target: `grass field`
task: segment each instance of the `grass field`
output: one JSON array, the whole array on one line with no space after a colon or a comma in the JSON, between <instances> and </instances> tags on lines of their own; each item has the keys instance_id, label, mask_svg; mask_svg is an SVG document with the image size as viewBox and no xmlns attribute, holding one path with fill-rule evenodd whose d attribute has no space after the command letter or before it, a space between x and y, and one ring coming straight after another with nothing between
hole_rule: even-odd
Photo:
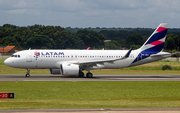
<instances>
[{"instance_id":1,"label":"grass field","mask_svg":"<svg viewBox=\"0 0 180 113\"><path fill-rule=\"evenodd\" d=\"M0 82L0 88L1 92L15 92L15 99L4 100L0 100L0 109L15 109L36 108L100 108L102 104L104 108L139 108L146 107L180 107L180 82L149 82L89 82L84 82Z\"/></svg>"},{"instance_id":2,"label":"grass field","mask_svg":"<svg viewBox=\"0 0 180 113\"><path fill-rule=\"evenodd\" d=\"M0 100L0 109L15 109L38 108L100 108L102 104L104 108L126 108L159 107L180 107L180 82L176 81L168 81L158 82L160 81L152 82L126 81L112 82L90 82L86 81L80 82L63 82L58 82L0 82L0 92L15 92L15 99L10 99ZM157 61L159 62L155 62L139 66L129 68L108 70L109 69L97 70L90 71L94 74L180 74L180 64L177 62L161 61ZM23 69L11 68L4 65L3 60L0 60L0 74L25 74L27 70ZM37 69L39 70L31 70L31 74L49 74L49 70ZM168 65L172 66L173 70L162 71L162 65Z\"/></svg>"},{"instance_id":3,"label":"grass field","mask_svg":"<svg viewBox=\"0 0 180 113\"><path fill-rule=\"evenodd\" d=\"M176 62L164 61L156 61L158 62L154 62L138 66L134 67L127 68L121 69L108 69L96 70L92 70L90 71L94 74L180 74L180 63ZM26 70L24 69L12 68L5 65L4 64L4 60L2 59L0 59L0 74L25 74L26 72ZM49 74L49 70L47 69L31 69L30 74ZM163 71L162 68L163 65L170 65L173 69L174 70L169 70Z\"/></svg>"}]
</instances>

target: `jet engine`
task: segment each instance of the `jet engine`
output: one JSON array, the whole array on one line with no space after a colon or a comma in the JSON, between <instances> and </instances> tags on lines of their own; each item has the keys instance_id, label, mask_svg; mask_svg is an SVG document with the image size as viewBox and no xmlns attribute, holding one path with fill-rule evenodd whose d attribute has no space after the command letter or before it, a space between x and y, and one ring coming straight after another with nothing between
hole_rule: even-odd
<instances>
[{"instance_id":1,"label":"jet engine","mask_svg":"<svg viewBox=\"0 0 180 113\"><path fill-rule=\"evenodd\" d=\"M78 75L79 73L79 65L71 64L61 64L60 67L60 69L50 69L50 73L52 74L56 74L67 75Z\"/></svg>"}]
</instances>

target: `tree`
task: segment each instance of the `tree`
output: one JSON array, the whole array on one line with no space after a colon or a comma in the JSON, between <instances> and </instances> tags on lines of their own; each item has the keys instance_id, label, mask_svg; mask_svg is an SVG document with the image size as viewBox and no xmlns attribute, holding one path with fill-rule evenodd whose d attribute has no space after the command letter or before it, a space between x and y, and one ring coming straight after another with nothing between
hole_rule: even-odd
<instances>
[{"instance_id":1,"label":"tree","mask_svg":"<svg viewBox=\"0 0 180 113\"><path fill-rule=\"evenodd\" d=\"M133 49L137 49L141 47L140 45L131 45L130 48L134 47L133 48Z\"/></svg>"},{"instance_id":2,"label":"tree","mask_svg":"<svg viewBox=\"0 0 180 113\"><path fill-rule=\"evenodd\" d=\"M111 42L106 42L105 45L105 49L111 49L112 50L121 49L121 45L116 41L109 41Z\"/></svg>"},{"instance_id":3,"label":"tree","mask_svg":"<svg viewBox=\"0 0 180 113\"><path fill-rule=\"evenodd\" d=\"M35 34L31 36L32 37L28 39L26 43L27 44L26 47L29 48L30 47L34 49L50 48L52 48L51 41L49 37L45 35L37 35Z\"/></svg>"},{"instance_id":4,"label":"tree","mask_svg":"<svg viewBox=\"0 0 180 113\"><path fill-rule=\"evenodd\" d=\"M180 35L171 34L167 35L167 36L165 44L165 47L163 47L167 50L177 50L178 47L180 47Z\"/></svg>"},{"instance_id":5,"label":"tree","mask_svg":"<svg viewBox=\"0 0 180 113\"><path fill-rule=\"evenodd\" d=\"M137 34L138 35L129 35L126 40L126 47L129 48L132 46L130 45L142 45L144 42L143 37L141 35Z\"/></svg>"},{"instance_id":6,"label":"tree","mask_svg":"<svg viewBox=\"0 0 180 113\"><path fill-rule=\"evenodd\" d=\"M83 48L91 47L92 48L102 48L104 46L104 42L105 38L102 34L98 34L97 32L93 31L89 31L85 29L83 29L79 30L76 34L76 37L78 37L84 42L84 46L86 46Z\"/></svg>"}]
</instances>

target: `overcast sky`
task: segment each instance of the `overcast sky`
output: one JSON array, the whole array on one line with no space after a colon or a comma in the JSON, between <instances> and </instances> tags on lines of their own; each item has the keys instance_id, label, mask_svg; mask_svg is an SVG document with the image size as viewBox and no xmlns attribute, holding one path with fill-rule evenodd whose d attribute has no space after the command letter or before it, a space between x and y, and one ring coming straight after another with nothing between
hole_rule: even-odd
<instances>
[{"instance_id":1,"label":"overcast sky","mask_svg":"<svg viewBox=\"0 0 180 113\"><path fill-rule=\"evenodd\" d=\"M5 23L12 24L18 26L25 26L37 24L44 25L51 25L65 27L83 27L81 28L90 27L108 27L106 28L115 27L117 28L120 27L122 28L127 27L137 28L135 27L153 28L157 27L161 23L169 23L169 28L180 28L180 0L0 0L0 25L7 24Z\"/></svg>"}]
</instances>

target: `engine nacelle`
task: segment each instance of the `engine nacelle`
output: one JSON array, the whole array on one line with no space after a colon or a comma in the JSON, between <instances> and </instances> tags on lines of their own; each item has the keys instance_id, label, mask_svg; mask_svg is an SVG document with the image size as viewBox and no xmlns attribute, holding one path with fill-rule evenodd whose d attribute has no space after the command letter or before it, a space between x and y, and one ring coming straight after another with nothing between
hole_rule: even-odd
<instances>
[{"instance_id":1,"label":"engine nacelle","mask_svg":"<svg viewBox=\"0 0 180 113\"><path fill-rule=\"evenodd\" d=\"M50 73L52 74L56 74L67 75L78 75L79 73L79 65L71 64L62 64L60 67L60 69L50 69Z\"/></svg>"},{"instance_id":2,"label":"engine nacelle","mask_svg":"<svg viewBox=\"0 0 180 113\"><path fill-rule=\"evenodd\" d=\"M61 68L62 75L78 75L79 73L79 65L71 64L63 64L62 63Z\"/></svg>"}]
</instances>

